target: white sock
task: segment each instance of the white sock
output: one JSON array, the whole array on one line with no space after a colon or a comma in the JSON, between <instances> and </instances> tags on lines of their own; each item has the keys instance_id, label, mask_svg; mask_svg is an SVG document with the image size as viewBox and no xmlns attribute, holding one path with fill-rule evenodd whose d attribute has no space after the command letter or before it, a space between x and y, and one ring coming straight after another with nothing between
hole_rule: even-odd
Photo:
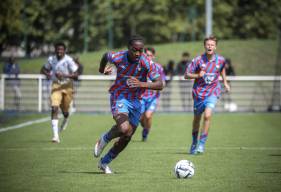
<instances>
[{"instance_id":1,"label":"white sock","mask_svg":"<svg viewBox=\"0 0 281 192\"><path fill-rule=\"evenodd\" d=\"M58 137L58 124L59 120L57 119L52 119L52 125L53 133L54 137Z\"/></svg>"}]
</instances>

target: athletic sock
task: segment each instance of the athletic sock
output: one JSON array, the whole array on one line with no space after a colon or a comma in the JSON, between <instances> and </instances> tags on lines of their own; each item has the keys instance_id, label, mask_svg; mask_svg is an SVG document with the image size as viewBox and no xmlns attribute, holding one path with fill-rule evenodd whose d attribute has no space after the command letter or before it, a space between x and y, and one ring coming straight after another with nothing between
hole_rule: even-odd
<instances>
[{"instance_id":1,"label":"athletic sock","mask_svg":"<svg viewBox=\"0 0 281 192\"><path fill-rule=\"evenodd\" d=\"M52 122L52 126L53 132L54 137L58 137L58 121L60 120L56 119L52 119L51 124Z\"/></svg>"},{"instance_id":2,"label":"athletic sock","mask_svg":"<svg viewBox=\"0 0 281 192\"><path fill-rule=\"evenodd\" d=\"M117 155L112 152L112 150L109 150L107 154L101 159L101 163L104 164L109 164Z\"/></svg>"},{"instance_id":3,"label":"athletic sock","mask_svg":"<svg viewBox=\"0 0 281 192\"><path fill-rule=\"evenodd\" d=\"M192 144L195 145L197 144L198 140L198 131L194 131L193 133L192 131Z\"/></svg>"},{"instance_id":4,"label":"athletic sock","mask_svg":"<svg viewBox=\"0 0 281 192\"><path fill-rule=\"evenodd\" d=\"M104 141L107 143L111 141L111 139L109 137L109 132L107 132L102 136Z\"/></svg>"},{"instance_id":5,"label":"athletic sock","mask_svg":"<svg viewBox=\"0 0 281 192\"><path fill-rule=\"evenodd\" d=\"M149 129L145 128L143 128L142 135L143 138L147 138L149 131Z\"/></svg>"},{"instance_id":6,"label":"athletic sock","mask_svg":"<svg viewBox=\"0 0 281 192\"><path fill-rule=\"evenodd\" d=\"M208 133L202 133L200 137L200 144L203 144L203 146L206 142L208 135Z\"/></svg>"}]
</instances>

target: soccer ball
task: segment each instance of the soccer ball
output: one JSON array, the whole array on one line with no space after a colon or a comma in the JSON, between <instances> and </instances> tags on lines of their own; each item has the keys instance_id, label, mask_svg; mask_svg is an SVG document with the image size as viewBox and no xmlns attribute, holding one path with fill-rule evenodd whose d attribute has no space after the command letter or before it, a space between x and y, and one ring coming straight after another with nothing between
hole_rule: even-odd
<instances>
[{"instance_id":1,"label":"soccer ball","mask_svg":"<svg viewBox=\"0 0 281 192\"><path fill-rule=\"evenodd\" d=\"M193 163L191 161L187 160L181 160L177 162L174 168L174 172L177 178L190 178L194 175L195 171L195 167Z\"/></svg>"}]
</instances>

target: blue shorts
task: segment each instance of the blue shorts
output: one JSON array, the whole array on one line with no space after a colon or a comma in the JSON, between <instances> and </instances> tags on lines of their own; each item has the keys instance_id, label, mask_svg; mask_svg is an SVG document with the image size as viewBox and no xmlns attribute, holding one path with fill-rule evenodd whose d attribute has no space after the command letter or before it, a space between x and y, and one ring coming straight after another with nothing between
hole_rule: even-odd
<instances>
[{"instance_id":1,"label":"blue shorts","mask_svg":"<svg viewBox=\"0 0 281 192\"><path fill-rule=\"evenodd\" d=\"M207 108L211 108L213 110L215 108L218 98L217 96L209 96L202 100L201 99L195 100L194 101L194 114L197 115L202 114L205 110Z\"/></svg>"},{"instance_id":2,"label":"blue shorts","mask_svg":"<svg viewBox=\"0 0 281 192\"><path fill-rule=\"evenodd\" d=\"M149 98L143 98L141 101L141 113L143 113L147 111L155 112L158 104L158 98L156 97L153 97Z\"/></svg>"},{"instance_id":3,"label":"blue shorts","mask_svg":"<svg viewBox=\"0 0 281 192\"><path fill-rule=\"evenodd\" d=\"M129 100L123 97L121 97L115 100L111 97L110 102L111 100L111 111L113 116L115 116L119 113L127 113L128 115L129 121L133 126L137 127L139 123L141 114L141 101L140 103L139 99Z\"/></svg>"}]
</instances>

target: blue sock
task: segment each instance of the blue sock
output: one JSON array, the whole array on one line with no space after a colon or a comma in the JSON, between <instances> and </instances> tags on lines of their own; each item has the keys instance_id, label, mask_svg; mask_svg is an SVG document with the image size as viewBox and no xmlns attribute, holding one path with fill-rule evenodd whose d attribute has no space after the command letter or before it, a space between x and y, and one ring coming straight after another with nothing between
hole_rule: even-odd
<instances>
[{"instance_id":1,"label":"blue sock","mask_svg":"<svg viewBox=\"0 0 281 192\"><path fill-rule=\"evenodd\" d=\"M107 131L104 135L103 133L103 137L102 135L104 141L107 143L111 140L108 138L108 133Z\"/></svg>"},{"instance_id":2,"label":"blue sock","mask_svg":"<svg viewBox=\"0 0 281 192\"><path fill-rule=\"evenodd\" d=\"M143 138L147 138L148 132L149 134L149 129L145 128L143 128L142 135Z\"/></svg>"},{"instance_id":3,"label":"blue sock","mask_svg":"<svg viewBox=\"0 0 281 192\"><path fill-rule=\"evenodd\" d=\"M203 144L203 146L206 142L208 135L208 133L202 133L200 137L200 144Z\"/></svg>"},{"instance_id":4,"label":"blue sock","mask_svg":"<svg viewBox=\"0 0 281 192\"><path fill-rule=\"evenodd\" d=\"M197 144L198 140L198 131L194 131L196 132L192 132L192 144L195 145Z\"/></svg>"},{"instance_id":5,"label":"blue sock","mask_svg":"<svg viewBox=\"0 0 281 192\"><path fill-rule=\"evenodd\" d=\"M104 164L109 164L116 156L110 149L109 152L101 159L101 163Z\"/></svg>"}]
</instances>

